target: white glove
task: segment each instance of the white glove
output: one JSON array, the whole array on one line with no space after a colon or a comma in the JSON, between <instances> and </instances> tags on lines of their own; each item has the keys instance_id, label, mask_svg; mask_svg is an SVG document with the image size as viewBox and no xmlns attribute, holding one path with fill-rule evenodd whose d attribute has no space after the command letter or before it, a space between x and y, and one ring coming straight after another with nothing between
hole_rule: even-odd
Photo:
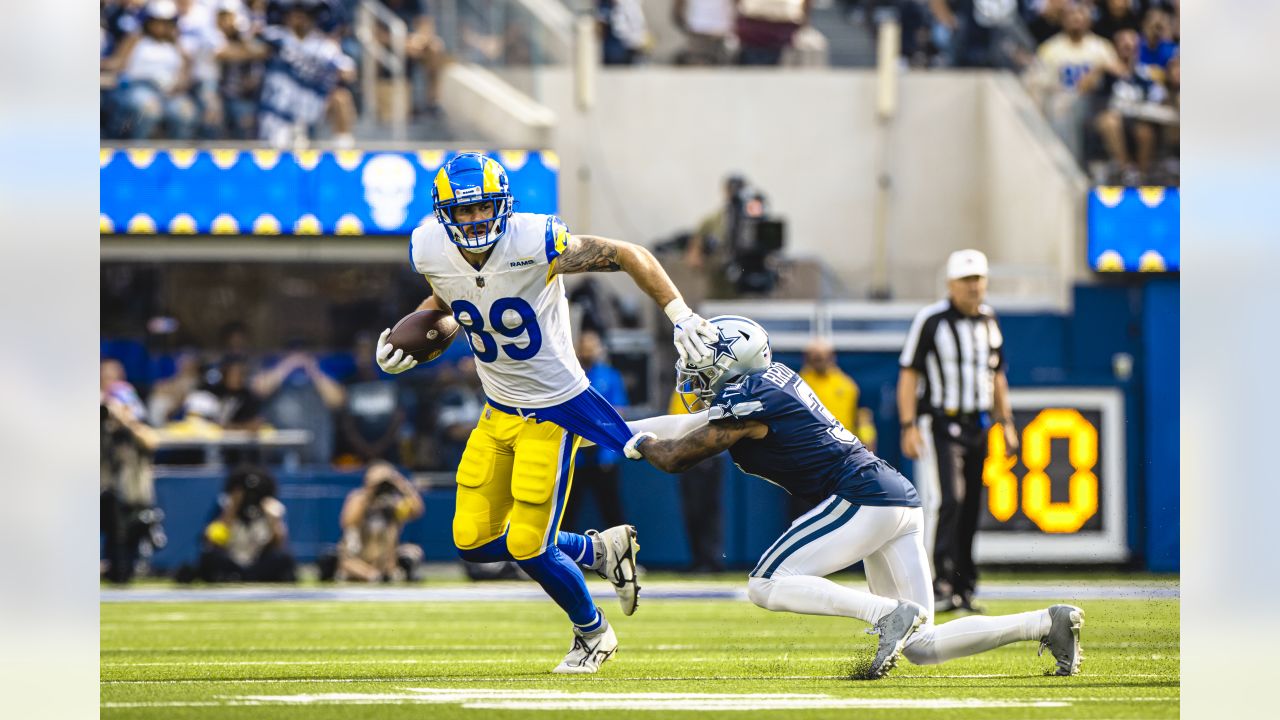
<instances>
[{"instance_id":1,"label":"white glove","mask_svg":"<svg viewBox=\"0 0 1280 720\"><path fill-rule=\"evenodd\" d=\"M703 361L713 353L707 344L718 339L719 334L715 327L694 312L682 300L678 299L668 304L664 310L675 326L673 342L682 362L695 361Z\"/></svg>"},{"instance_id":2,"label":"white glove","mask_svg":"<svg viewBox=\"0 0 1280 720\"><path fill-rule=\"evenodd\" d=\"M403 350L395 348L387 341L391 331L389 327L383 331L379 338L376 353L376 360L380 368L388 374L398 374L413 368L419 363L410 355L406 355Z\"/></svg>"},{"instance_id":3,"label":"white glove","mask_svg":"<svg viewBox=\"0 0 1280 720\"><path fill-rule=\"evenodd\" d=\"M643 458L637 447L643 440L657 437L654 433L645 431L638 433L632 436L624 446L624 453L626 457L632 460L639 460Z\"/></svg>"}]
</instances>

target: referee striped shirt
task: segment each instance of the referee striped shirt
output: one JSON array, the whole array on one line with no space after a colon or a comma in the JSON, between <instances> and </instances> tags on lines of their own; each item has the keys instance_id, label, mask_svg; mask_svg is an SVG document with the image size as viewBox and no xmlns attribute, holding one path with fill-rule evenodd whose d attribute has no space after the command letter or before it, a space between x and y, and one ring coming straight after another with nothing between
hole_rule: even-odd
<instances>
[{"instance_id":1,"label":"referee striped shirt","mask_svg":"<svg viewBox=\"0 0 1280 720\"><path fill-rule=\"evenodd\" d=\"M950 300L944 300L922 309L914 319L900 357L900 367L916 370L923 377L919 387L918 414L943 414L951 416L992 411L995 374L1005 369L1003 338L995 314L988 305L981 305L976 316L967 316L961 313Z\"/></svg>"}]
</instances>

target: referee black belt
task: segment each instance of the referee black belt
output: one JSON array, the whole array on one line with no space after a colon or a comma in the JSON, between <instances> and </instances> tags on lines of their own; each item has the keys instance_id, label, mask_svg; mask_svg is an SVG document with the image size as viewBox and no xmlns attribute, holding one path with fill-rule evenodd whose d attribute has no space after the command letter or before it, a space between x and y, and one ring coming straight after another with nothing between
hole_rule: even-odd
<instances>
[{"instance_id":1,"label":"referee black belt","mask_svg":"<svg viewBox=\"0 0 1280 720\"><path fill-rule=\"evenodd\" d=\"M986 411L980 412L956 412L950 411L939 410L928 413L937 422L952 422L970 426L982 427L985 425L984 418L990 414Z\"/></svg>"}]
</instances>

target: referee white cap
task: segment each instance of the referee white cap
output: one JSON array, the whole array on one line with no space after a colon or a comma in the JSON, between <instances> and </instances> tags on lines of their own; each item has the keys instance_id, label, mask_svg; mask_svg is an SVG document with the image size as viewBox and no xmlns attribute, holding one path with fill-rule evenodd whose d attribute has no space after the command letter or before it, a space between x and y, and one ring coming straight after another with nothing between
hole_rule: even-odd
<instances>
[{"instance_id":1,"label":"referee white cap","mask_svg":"<svg viewBox=\"0 0 1280 720\"><path fill-rule=\"evenodd\" d=\"M972 249L966 249L953 252L947 262L947 276L948 280L974 276L988 276L988 261L986 255L980 251Z\"/></svg>"}]
</instances>

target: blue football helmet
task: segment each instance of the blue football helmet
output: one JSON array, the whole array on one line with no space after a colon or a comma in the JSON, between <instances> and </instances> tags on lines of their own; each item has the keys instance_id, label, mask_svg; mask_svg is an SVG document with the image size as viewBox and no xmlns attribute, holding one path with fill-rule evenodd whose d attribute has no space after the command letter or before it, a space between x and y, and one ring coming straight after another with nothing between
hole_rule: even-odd
<instances>
[{"instance_id":1,"label":"blue football helmet","mask_svg":"<svg viewBox=\"0 0 1280 720\"><path fill-rule=\"evenodd\" d=\"M498 242L506 232L514 203L505 169L495 160L479 153L465 152L457 155L440 168L435 178L432 191L434 211L438 220L446 229L452 242L468 252L482 252ZM482 202L492 202L494 211L491 219L472 222L456 222L454 213L457 207ZM485 231L472 233L472 229Z\"/></svg>"}]
</instances>

